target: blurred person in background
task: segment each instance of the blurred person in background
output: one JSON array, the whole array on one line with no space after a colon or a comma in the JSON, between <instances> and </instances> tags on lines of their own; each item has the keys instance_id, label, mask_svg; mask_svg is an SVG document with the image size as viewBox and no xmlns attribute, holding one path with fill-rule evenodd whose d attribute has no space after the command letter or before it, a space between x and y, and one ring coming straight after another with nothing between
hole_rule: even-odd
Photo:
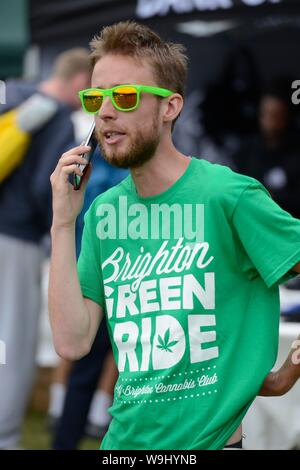
<instances>
[{"instance_id":1,"label":"blurred person in background","mask_svg":"<svg viewBox=\"0 0 300 470\"><path fill-rule=\"evenodd\" d=\"M275 201L284 209L295 217L300 218L300 190L299 186L300 176L300 148L297 130L294 125L290 89L290 80L277 79L273 81L265 90L261 98L259 109L259 134L244 139L240 149L233 158L238 172L258 179L268 189Z\"/></svg>"},{"instance_id":2,"label":"blurred person in background","mask_svg":"<svg viewBox=\"0 0 300 470\"><path fill-rule=\"evenodd\" d=\"M20 430L33 382L35 367L35 353L36 349L41 290L40 285L40 276L42 257L40 243L42 238L50 229L52 217L51 200L51 188L49 177L56 165L59 154L72 146L75 142L73 124L70 117L72 112L80 107L78 91L89 84L91 70L87 51L82 48L74 48L59 55L55 61L52 76L47 80L35 85L19 81L7 82L7 105L0 110L6 111L19 105L33 95L48 97L55 103L56 111L50 120L33 136L28 150L23 161L1 185L0 190L0 257L1 261L0 282L0 335L6 345L7 363L0 368L0 449L12 449L18 446ZM39 120L39 114L35 109L36 115L31 117Z\"/></svg>"},{"instance_id":3,"label":"blurred person in background","mask_svg":"<svg viewBox=\"0 0 300 470\"><path fill-rule=\"evenodd\" d=\"M248 47L240 45L230 51L225 60L221 74L218 78L208 84L199 108L203 134L200 139L200 155L210 162L222 164L234 169L232 156L239 148L241 142L250 135L257 131L257 110L260 94L260 84L257 66L253 53Z\"/></svg>"}]
</instances>

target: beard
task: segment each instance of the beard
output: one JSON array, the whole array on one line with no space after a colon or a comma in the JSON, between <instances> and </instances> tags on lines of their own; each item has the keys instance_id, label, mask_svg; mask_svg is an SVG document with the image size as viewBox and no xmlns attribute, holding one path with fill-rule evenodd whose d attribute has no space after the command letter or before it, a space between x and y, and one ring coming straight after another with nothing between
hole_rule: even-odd
<instances>
[{"instance_id":1,"label":"beard","mask_svg":"<svg viewBox=\"0 0 300 470\"><path fill-rule=\"evenodd\" d=\"M128 149L122 152L121 151L113 150L106 152L103 143L102 145L103 135L96 128L95 134L102 156L107 162L116 167L126 169L135 168L139 167L152 158L155 153L159 143L158 120L154 118L151 126L147 133L143 130L139 129L134 133L134 141L131 141Z\"/></svg>"}]
</instances>

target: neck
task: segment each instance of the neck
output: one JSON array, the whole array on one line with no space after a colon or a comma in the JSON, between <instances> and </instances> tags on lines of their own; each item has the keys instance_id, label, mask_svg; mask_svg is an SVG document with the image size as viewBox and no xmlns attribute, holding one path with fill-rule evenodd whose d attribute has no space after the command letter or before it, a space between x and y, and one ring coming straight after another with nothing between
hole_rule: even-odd
<instances>
[{"instance_id":1,"label":"neck","mask_svg":"<svg viewBox=\"0 0 300 470\"><path fill-rule=\"evenodd\" d=\"M131 169L131 175L138 193L141 197L149 197L157 195L166 190L176 182L184 173L190 162L190 158L176 150L176 149L171 141L168 145L164 146L160 143L154 155L150 160L146 162L140 167Z\"/></svg>"}]
</instances>

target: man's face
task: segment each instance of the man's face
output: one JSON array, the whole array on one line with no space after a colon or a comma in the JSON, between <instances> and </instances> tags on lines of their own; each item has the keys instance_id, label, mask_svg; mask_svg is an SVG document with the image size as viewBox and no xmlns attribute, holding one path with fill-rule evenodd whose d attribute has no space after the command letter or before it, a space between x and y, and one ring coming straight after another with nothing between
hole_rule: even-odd
<instances>
[{"instance_id":1,"label":"man's face","mask_svg":"<svg viewBox=\"0 0 300 470\"><path fill-rule=\"evenodd\" d=\"M148 93L141 93L139 107L133 111L123 112L115 109L109 97L105 98L99 111L95 117L96 127L96 137L104 158L112 165L123 168L136 168L152 158L158 146L162 129L162 120L160 116L160 99ZM108 88L123 84L137 84L157 86L150 65L145 61L137 63L132 57L118 55L107 55L96 63L92 76L92 87ZM116 133L109 137L108 132Z\"/></svg>"},{"instance_id":2,"label":"man's face","mask_svg":"<svg viewBox=\"0 0 300 470\"><path fill-rule=\"evenodd\" d=\"M70 105L75 109L81 109L81 103L78 94L80 90L88 88L90 86L91 74L83 71L76 74L69 80L65 83L66 91L69 97L68 101Z\"/></svg>"},{"instance_id":3,"label":"man's face","mask_svg":"<svg viewBox=\"0 0 300 470\"><path fill-rule=\"evenodd\" d=\"M79 91L89 87L91 82L91 74L88 72L81 71L83 72L78 72L72 77L68 79L63 79L62 83L62 87L64 91L64 96L65 100L72 108L77 109L81 109L81 103L78 94Z\"/></svg>"}]
</instances>

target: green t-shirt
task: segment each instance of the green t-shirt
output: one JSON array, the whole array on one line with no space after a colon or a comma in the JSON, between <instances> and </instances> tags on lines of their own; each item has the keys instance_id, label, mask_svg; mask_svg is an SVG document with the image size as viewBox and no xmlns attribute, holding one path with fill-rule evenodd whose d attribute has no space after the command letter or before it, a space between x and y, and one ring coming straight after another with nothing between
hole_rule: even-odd
<instances>
[{"instance_id":1,"label":"green t-shirt","mask_svg":"<svg viewBox=\"0 0 300 470\"><path fill-rule=\"evenodd\" d=\"M276 205L262 185L254 179L240 175L223 166L192 158L184 174L167 190L153 197L140 197L137 193L131 176L95 199L86 216L81 255L78 264L82 294L100 304L106 313L114 355L119 371L111 413L112 421L100 449L222 449L241 421L258 392L265 377L273 366L277 356L279 315L279 297L278 284L295 275L290 270L300 259L300 222Z\"/></svg>"}]
</instances>

